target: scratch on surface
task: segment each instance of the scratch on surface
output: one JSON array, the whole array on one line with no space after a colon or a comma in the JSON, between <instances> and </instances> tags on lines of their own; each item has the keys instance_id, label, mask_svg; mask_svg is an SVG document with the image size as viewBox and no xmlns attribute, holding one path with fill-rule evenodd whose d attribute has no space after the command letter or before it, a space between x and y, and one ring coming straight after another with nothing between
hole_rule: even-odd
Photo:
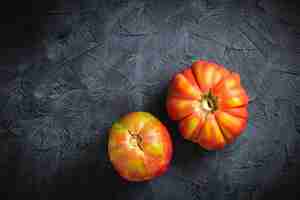
<instances>
[{"instance_id":1,"label":"scratch on surface","mask_svg":"<svg viewBox=\"0 0 300 200\"><path fill-rule=\"evenodd\" d=\"M260 54L266 59L267 57L260 48L261 47L257 47L259 46L249 37L249 35L239 28L239 30L244 37L245 35L245 37L255 48L256 49L257 49Z\"/></svg>"},{"instance_id":2,"label":"scratch on surface","mask_svg":"<svg viewBox=\"0 0 300 200\"><path fill-rule=\"evenodd\" d=\"M100 61L98 57L93 54L89 52L88 51L86 55L96 61Z\"/></svg>"},{"instance_id":3,"label":"scratch on surface","mask_svg":"<svg viewBox=\"0 0 300 200\"><path fill-rule=\"evenodd\" d=\"M47 118L42 120L40 119L35 119L38 121L43 121L39 123L37 127L36 125L33 130L31 135L34 136L36 136L37 135L39 130L41 129L39 128L43 126L48 122L45 120L48 120L46 119L50 117L45 117Z\"/></svg>"},{"instance_id":4,"label":"scratch on surface","mask_svg":"<svg viewBox=\"0 0 300 200\"><path fill-rule=\"evenodd\" d=\"M134 0L127 4L127 7L120 10L119 12L112 16L111 17L110 15L111 19L107 21L111 21L109 22L111 23L107 24L106 32L109 33L112 31L113 27L117 24L120 19L124 18L124 17L135 9L139 9L145 6L144 3L139 2Z\"/></svg>"},{"instance_id":5,"label":"scratch on surface","mask_svg":"<svg viewBox=\"0 0 300 200\"><path fill-rule=\"evenodd\" d=\"M287 163L288 162L290 155L289 157L288 144L286 144L285 143L284 148L286 159Z\"/></svg>"},{"instance_id":6,"label":"scratch on surface","mask_svg":"<svg viewBox=\"0 0 300 200\"><path fill-rule=\"evenodd\" d=\"M294 157L291 155L290 156L289 148L288 144L285 144L284 146L285 160L285 166L287 171L293 164L292 160L290 160Z\"/></svg>"},{"instance_id":7,"label":"scratch on surface","mask_svg":"<svg viewBox=\"0 0 300 200\"><path fill-rule=\"evenodd\" d=\"M92 13L97 11L97 8L88 8L86 9L82 9L78 11L66 10L51 10L46 13L49 15L66 15L81 14L87 14Z\"/></svg>"},{"instance_id":8,"label":"scratch on surface","mask_svg":"<svg viewBox=\"0 0 300 200\"><path fill-rule=\"evenodd\" d=\"M203 179L200 181L196 181L193 179L189 179L181 175L177 174L171 174L174 175L176 177L181 181L185 183L188 183L198 187L203 187L203 186L208 184L208 180L207 179Z\"/></svg>"},{"instance_id":9,"label":"scratch on surface","mask_svg":"<svg viewBox=\"0 0 300 200\"><path fill-rule=\"evenodd\" d=\"M256 49L252 48L239 48L233 47L231 44L230 46L226 45L224 49L223 56L224 59L231 51L235 51L242 52L242 53L252 51L256 51Z\"/></svg>"},{"instance_id":10,"label":"scratch on surface","mask_svg":"<svg viewBox=\"0 0 300 200\"><path fill-rule=\"evenodd\" d=\"M181 14L181 13L185 11L185 7L180 7L182 8L177 9L174 13L168 16L163 20L168 23L169 23L171 19L171 18L176 17Z\"/></svg>"},{"instance_id":11,"label":"scratch on surface","mask_svg":"<svg viewBox=\"0 0 300 200\"><path fill-rule=\"evenodd\" d=\"M212 41L217 44L223 47L224 47L223 57L224 57L231 51L242 51L240 52L254 51L257 49L253 48L238 48L231 45L228 45L215 39L208 36L197 34L199 33L193 33L191 34L197 38L203 39L205 40Z\"/></svg>"},{"instance_id":12,"label":"scratch on surface","mask_svg":"<svg viewBox=\"0 0 300 200\"><path fill-rule=\"evenodd\" d=\"M129 83L132 88L136 87L135 86L135 83L131 80L130 79L127 75L123 73L119 70L117 68L111 67L110 70L112 70L119 74L121 76Z\"/></svg>"},{"instance_id":13,"label":"scratch on surface","mask_svg":"<svg viewBox=\"0 0 300 200\"><path fill-rule=\"evenodd\" d=\"M57 62L53 64L49 64L49 66L63 66L74 61L79 58L85 55L89 52L94 50L100 47L102 47L105 45L102 43L98 43L98 42L92 46L89 47L83 50L79 53L73 56L70 56L58 61L59 62ZM49 67L49 69L53 68L54 67Z\"/></svg>"},{"instance_id":14,"label":"scratch on surface","mask_svg":"<svg viewBox=\"0 0 300 200\"><path fill-rule=\"evenodd\" d=\"M227 47L227 45L213 38L203 35L202 35L198 33L192 32L191 35L197 38L202 39L209 41L211 41L221 46L226 47Z\"/></svg>"},{"instance_id":15,"label":"scratch on surface","mask_svg":"<svg viewBox=\"0 0 300 200\"><path fill-rule=\"evenodd\" d=\"M88 38L89 36L92 40L93 41L96 43L98 43L97 37L95 35L92 30L92 24L91 24L87 21L84 25L79 28L79 34L81 34L83 38Z\"/></svg>"},{"instance_id":16,"label":"scratch on surface","mask_svg":"<svg viewBox=\"0 0 300 200\"><path fill-rule=\"evenodd\" d=\"M92 59L97 62L99 62L100 65L101 63L101 67L105 67L105 71L106 70L113 68L109 63L107 63L105 59L99 59L99 57L97 57L97 56L93 54L89 51L86 55Z\"/></svg>"},{"instance_id":17,"label":"scratch on surface","mask_svg":"<svg viewBox=\"0 0 300 200\"><path fill-rule=\"evenodd\" d=\"M75 93L78 92L84 92L84 90L82 89L73 89L71 90L70 90L64 93L58 97L54 103L57 105L58 105L63 102L66 98L67 96L68 98L68 94L69 95L75 92Z\"/></svg>"},{"instance_id":18,"label":"scratch on surface","mask_svg":"<svg viewBox=\"0 0 300 200\"><path fill-rule=\"evenodd\" d=\"M42 147L34 147L33 146L32 151L40 153L44 153L48 152L52 150L55 150L57 148L55 146L51 146L51 147L44 148Z\"/></svg>"},{"instance_id":19,"label":"scratch on surface","mask_svg":"<svg viewBox=\"0 0 300 200\"><path fill-rule=\"evenodd\" d=\"M0 128L0 138L6 137L5 138L10 136L14 136L14 137L18 135L13 131L12 132L11 128Z\"/></svg>"},{"instance_id":20,"label":"scratch on surface","mask_svg":"<svg viewBox=\"0 0 300 200\"><path fill-rule=\"evenodd\" d=\"M218 17L222 15L222 13L219 13L215 12L219 10L212 10L212 11L202 16L196 20L196 23L199 25L207 20L212 18L213 17Z\"/></svg>"},{"instance_id":21,"label":"scratch on surface","mask_svg":"<svg viewBox=\"0 0 300 200\"><path fill-rule=\"evenodd\" d=\"M72 139L71 134L69 130L67 128L63 127L62 130L63 130L63 134L59 135L61 136L61 140L63 141L61 145L59 145L59 151L61 152L65 149L72 144Z\"/></svg>"},{"instance_id":22,"label":"scratch on surface","mask_svg":"<svg viewBox=\"0 0 300 200\"><path fill-rule=\"evenodd\" d=\"M296 76L299 76L300 74L299 72L286 70L277 69L274 69L270 71L278 72L284 74Z\"/></svg>"},{"instance_id":23,"label":"scratch on surface","mask_svg":"<svg viewBox=\"0 0 300 200\"><path fill-rule=\"evenodd\" d=\"M120 33L121 36L130 37L141 37L146 36L152 34L152 33L145 32L141 32L139 33Z\"/></svg>"},{"instance_id":24,"label":"scratch on surface","mask_svg":"<svg viewBox=\"0 0 300 200\"><path fill-rule=\"evenodd\" d=\"M252 29L264 38L265 40L266 41L272 44L274 44L274 43L273 39L265 35L265 33L261 33L261 31L259 30L247 20L244 20L245 23ZM265 23L264 20L263 23Z\"/></svg>"},{"instance_id":25,"label":"scratch on surface","mask_svg":"<svg viewBox=\"0 0 300 200\"><path fill-rule=\"evenodd\" d=\"M122 36L131 37L137 37L146 36L151 34L155 34L159 32L156 31L152 32L133 32L129 31L126 27L123 26L120 20L118 20L118 25L121 31L118 33Z\"/></svg>"}]
</instances>

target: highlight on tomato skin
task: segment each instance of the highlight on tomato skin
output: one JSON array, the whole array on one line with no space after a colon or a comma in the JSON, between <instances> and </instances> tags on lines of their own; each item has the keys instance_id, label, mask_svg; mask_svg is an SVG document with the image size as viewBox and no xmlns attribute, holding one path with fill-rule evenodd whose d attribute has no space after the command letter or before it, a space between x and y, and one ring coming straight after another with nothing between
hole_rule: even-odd
<instances>
[{"instance_id":1,"label":"highlight on tomato skin","mask_svg":"<svg viewBox=\"0 0 300 200\"><path fill-rule=\"evenodd\" d=\"M158 119L151 114L146 112L132 112L124 116L113 124L109 132L108 150L109 158L114 168L120 176L129 181L145 181L150 180L163 174L167 170L171 160L173 150L171 138L167 129Z\"/></svg>"},{"instance_id":2,"label":"highlight on tomato skin","mask_svg":"<svg viewBox=\"0 0 300 200\"><path fill-rule=\"evenodd\" d=\"M177 121L179 125L179 131L184 138L198 144L202 147L208 150L216 150L224 148L228 144L234 142L236 138L240 136L246 128L248 119L248 105L249 99L246 91L242 85L239 74L229 70L223 66L216 63L204 60L194 61L191 66L187 67L180 72L174 75L170 83L166 103L167 113L171 119Z\"/></svg>"}]
</instances>

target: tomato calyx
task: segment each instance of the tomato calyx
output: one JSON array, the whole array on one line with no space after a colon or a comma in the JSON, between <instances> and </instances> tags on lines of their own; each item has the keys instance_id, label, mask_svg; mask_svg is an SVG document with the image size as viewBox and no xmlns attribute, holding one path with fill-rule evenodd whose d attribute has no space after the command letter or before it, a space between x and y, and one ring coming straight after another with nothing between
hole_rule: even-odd
<instances>
[{"instance_id":1,"label":"tomato calyx","mask_svg":"<svg viewBox=\"0 0 300 200\"><path fill-rule=\"evenodd\" d=\"M130 141L129 141L131 146L135 148L139 148L142 152L143 151L142 138L139 134L132 133L131 131L128 131L130 136L132 137L130 137Z\"/></svg>"},{"instance_id":2,"label":"tomato calyx","mask_svg":"<svg viewBox=\"0 0 300 200\"><path fill-rule=\"evenodd\" d=\"M218 109L217 102L217 97L212 94L210 90L208 93L204 94L200 100L201 106L203 110L209 113L212 113Z\"/></svg>"}]
</instances>

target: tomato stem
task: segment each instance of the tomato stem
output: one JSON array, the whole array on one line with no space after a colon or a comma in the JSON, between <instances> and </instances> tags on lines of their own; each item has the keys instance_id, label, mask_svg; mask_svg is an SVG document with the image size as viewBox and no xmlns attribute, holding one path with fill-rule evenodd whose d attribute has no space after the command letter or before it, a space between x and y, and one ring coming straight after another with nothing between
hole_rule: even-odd
<instances>
[{"instance_id":1,"label":"tomato stem","mask_svg":"<svg viewBox=\"0 0 300 200\"><path fill-rule=\"evenodd\" d=\"M213 112L217 110L217 97L213 96L211 92L210 91L206 94L204 94L201 100L201 104L203 109L208 112Z\"/></svg>"},{"instance_id":2,"label":"tomato stem","mask_svg":"<svg viewBox=\"0 0 300 200\"><path fill-rule=\"evenodd\" d=\"M131 145L136 146L142 151L143 151L142 141L142 137L140 135L132 133L133 132L129 131L130 137L131 135L130 141Z\"/></svg>"}]
</instances>

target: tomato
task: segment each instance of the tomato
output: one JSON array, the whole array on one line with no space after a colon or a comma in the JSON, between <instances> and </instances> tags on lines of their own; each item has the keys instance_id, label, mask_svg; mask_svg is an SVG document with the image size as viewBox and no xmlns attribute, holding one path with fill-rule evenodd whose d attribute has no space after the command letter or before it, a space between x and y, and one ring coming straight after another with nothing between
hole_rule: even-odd
<instances>
[{"instance_id":1,"label":"tomato","mask_svg":"<svg viewBox=\"0 0 300 200\"><path fill-rule=\"evenodd\" d=\"M149 180L162 174L167 170L171 159L172 151L172 142L168 131L164 125L159 120L149 113L145 112L133 112L124 116L119 120L113 124L109 134L108 151L110 160L118 173L127 180L132 181L142 181Z\"/></svg>"},{"instance_id":2,"label":"tomato","mask_svg":"<svg viewBox=\"0 0 300 200\"><path fill-rule=\"evenodd\" d=\"M241 83L239 74L233 72L218 64L203 60L199 60L175 75L172 80L169 87L166 105L169 117L173 120L178 121L179 125L179 130L182 136L186 139L196 143L208 150L215 150L224 148L226 144L231 143L240 135L247 126L248 114L247 108L248 104L248 96Z\"/></svg>"}]
</instances>

